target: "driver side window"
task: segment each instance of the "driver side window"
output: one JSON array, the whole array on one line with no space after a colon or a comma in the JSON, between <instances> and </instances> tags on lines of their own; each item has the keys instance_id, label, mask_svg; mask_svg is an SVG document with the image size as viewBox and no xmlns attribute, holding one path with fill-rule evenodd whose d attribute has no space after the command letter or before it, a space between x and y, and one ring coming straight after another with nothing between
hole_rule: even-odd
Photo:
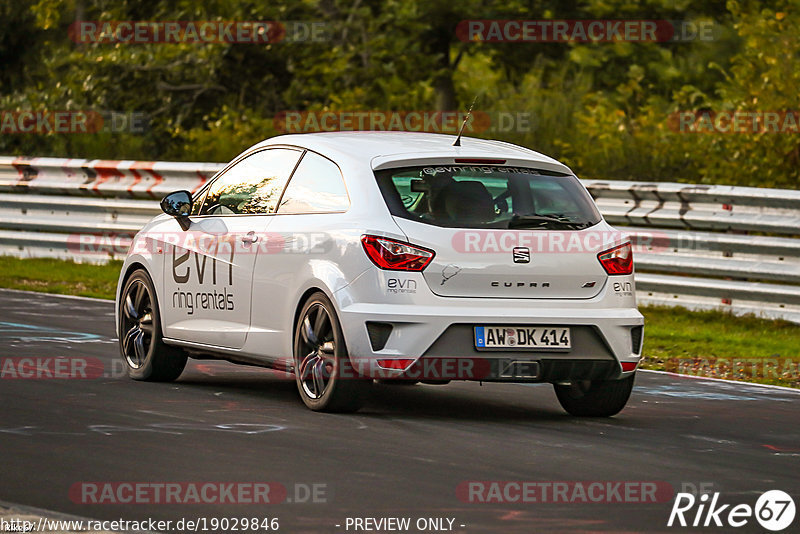
<instances>
[{"instance_id":1,"label":"driver side window","mask_svg":"<svg viewBox=\"0 0 800 534\"><path fill-rule=\"evenodd\" d=\"M282 148L260 150L241 160L222 175L211 185L199 213L201 215L266 214L275 212L275 207L285 185L301 154L298 150Z\"/></svg>"}]
</instances>

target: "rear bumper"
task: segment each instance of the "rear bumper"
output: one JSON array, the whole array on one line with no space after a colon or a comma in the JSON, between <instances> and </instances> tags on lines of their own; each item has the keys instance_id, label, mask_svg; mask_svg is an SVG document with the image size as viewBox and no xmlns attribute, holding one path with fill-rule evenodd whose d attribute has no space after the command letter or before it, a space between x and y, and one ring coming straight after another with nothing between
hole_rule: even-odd
<instances>
[{"instance_id":1,"label":"rear bumper","mask_svg":"<svg viewBox=\"0 0 800 534\"><path fill-rule=\"evenodd\" d=\"M376 294L375 288L385 287L383 279L387 274L368 272L334 295L353 367L362 375L377 378L411 377L415 379L555 382L582 379L619 379L630 374L622 371L621 362L636 363L640 360L643 319L632 299L622 301L605 289L594 299L567 301L516 299L450 298L433 295L421 279L415 294ZM564 326L572 328L572 350L559 352L521 351L476 351L474 344L473 326L500 325L509 326L542 325ZM529 378L496 376L496 370L513 360L540 362L538 376ZM389 370L379 365L378 360L407 359L410 366L399 370Z\"/></svg>"}]
</instances>

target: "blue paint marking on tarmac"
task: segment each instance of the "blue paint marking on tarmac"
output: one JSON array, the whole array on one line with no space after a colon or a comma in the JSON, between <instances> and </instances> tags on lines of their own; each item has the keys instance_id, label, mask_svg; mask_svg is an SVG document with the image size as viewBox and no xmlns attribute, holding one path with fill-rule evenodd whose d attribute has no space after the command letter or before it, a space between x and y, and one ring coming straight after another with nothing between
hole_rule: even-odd
<instances>
[{"instance_id":1,"label":"blue paint marking on tarmac","mask_svg":"<svg viewBox=\"0 0 800 534\"><path fill-rule=\"evenodd\" d=\"M718 385L707 382L704 384L685 384L635 385L634 391L641 394L683 398L690 398L706 400L758 401L767 398L774 400L785 400L779 397L769 396L769 391L760 392L751 390L749 391L736 390L720 387L713 387Z\"/></svg>"},{"instance_id":2,"label":"blue paint marking on tarmac","mask_svg":"<svg viewBox=\"0 0 800 534\"><path fill-rule=\"evenodd\" d=\"M15 339L21 341L48 341L71 342L80 342L103 341L108 338L100 335L39 326L21 323L4 322L0 322L0 337Z\"/></svg>"}]
</instances>

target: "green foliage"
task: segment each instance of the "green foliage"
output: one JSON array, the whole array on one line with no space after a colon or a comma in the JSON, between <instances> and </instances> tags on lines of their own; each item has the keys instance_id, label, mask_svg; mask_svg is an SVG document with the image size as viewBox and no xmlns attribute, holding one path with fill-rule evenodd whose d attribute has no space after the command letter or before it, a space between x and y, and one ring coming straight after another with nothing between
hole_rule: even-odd
<instances>
[{"instance_id":1,"label":"green foliage","mask_svg":"<svg viewBox=\"0 0 800 534\"><path fill-rule=\"evenodd\" d=\"M0 256L0 287L15 289L110 299L114 298L122 262L114 260L104 264L81 264L70 261L45 258L20 259L7 256Z\"/></svg>"},{"instance_id":2,"label":"green foliage","mask_svg":"<svg viewBox=\"0 0 800 534\"><path fill-rule=\"evenodd\" d=\"M798 92L800 88L800 72L795 67L800 56L800 0L773 2L771 7L759 11L747 9L738 2L728 2L729 7L734 16L736 30L743 42L742 51L732 58L730 67L723 70L726 80L718 86L717 108L734 111L775 111L798 110ZM715 164L702 168L708 181L726 181L731 176L748 176L752 185L767 187L781 186L794 188L800 185L800 133L789 134L764 132L750 135L722 135L703 140L702 144Z\"/></svg>"},{"instance_id":3,"label":"green foliage","mask_svg":"<svg viewBox=\"0 0 800 534\"><path fill-rule=\"evenodd\" d=\"M800 355L796 349L800 344L800 329L793 323L756 317L751 315L737 316L721 311L688 311L683 308L648 306L639 308L645 317L645 329L642 368L662 370L707 377L741 380L800 388Z\"/></svg>"},{"instance_id":4,"label":"green foliage","mask_svg":"<svg viewBox=\"0 0 800 534\"><path fill-rule=\"evenodd\" d=\"M147 115L145 132L55 135L0 134L0 154L131 159L228 160L247 146L276 134L272 118L281 111L326 110L464 110L478 94L478 111L530 114L530 129L482 132L478 135L516 142L563 159L580 175L593 178L701 182L795 188L800 180L800 135L775 133L684 133L670 128L671 115L679 111L796 111L800 71L794 68L800 55L800 0L779 0L766 7L755 1L669 0L560 2L555 0L514 0L497 5L478 0L454 3L441 0L313 0L269 2L218 0L164 2L157 0L37 0L31 4L8 2L0 10L0 110L109 110ZM325 23L325 40L258 44L125 44L75 43L67 32L75 20L116 21L126 20L313 21ZM541 43L461 42L456 35L457 24L464 19L614 19L678 20L713 24L710 38L681 42Z\"/></svg>"}]
</instances>

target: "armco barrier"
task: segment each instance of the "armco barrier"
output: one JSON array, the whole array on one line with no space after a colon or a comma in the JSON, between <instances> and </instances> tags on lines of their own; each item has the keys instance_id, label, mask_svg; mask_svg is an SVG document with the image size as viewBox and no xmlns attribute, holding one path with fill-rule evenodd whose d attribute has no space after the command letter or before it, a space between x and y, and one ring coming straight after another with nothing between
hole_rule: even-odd
<instances>
[{"instance_id":1,"label":"armco barrier","mask_svg":"<svg viewBox=\"0 0 800 534\"><path fill-rule=\"evenodd\" d=\"M116 198L160 200L165 194L178 189L185 189L193 192L200 188L207 180L222 168L223 164L211 163L158 162L94 160L50 158L22 158L0 157L0 192L90 196L105 198Z\"/></svg>"},{"instance_id":2,"label":"armco barrier","mask_svg":"<svg viewBox=\"0 0 800 534\"><path fill-rule=\"evenodd\" d=\"M630 232L636 246L637 292L640 302L701 308L719 308L800 322L800 191L742 187L587 180L583 182L596 200L606 220ZM24 257L54 257L96 262L124 257L132 235L159 210L158 199L177 189L197 190L224 165L215 163L152 162L0 157L0 253ZM95 254L76 254L74 244L81 234L102 234L103 240L92 240Z\"/></svg>"},{"instance_id":3,"label":"armco barrier","mask_svg":"<svg viewBox=\"0 0 800 534\"><path fill-rule=\"evenodd\" d=\"M637 292L640 302L667 305L680 305L695 309L724 308L739 313L753 313L800 323L800 191L729 186L585 180L584 183L596 201L606 220L626 230L638 245L635 256Z\"/></svg>"}]
</instances>

